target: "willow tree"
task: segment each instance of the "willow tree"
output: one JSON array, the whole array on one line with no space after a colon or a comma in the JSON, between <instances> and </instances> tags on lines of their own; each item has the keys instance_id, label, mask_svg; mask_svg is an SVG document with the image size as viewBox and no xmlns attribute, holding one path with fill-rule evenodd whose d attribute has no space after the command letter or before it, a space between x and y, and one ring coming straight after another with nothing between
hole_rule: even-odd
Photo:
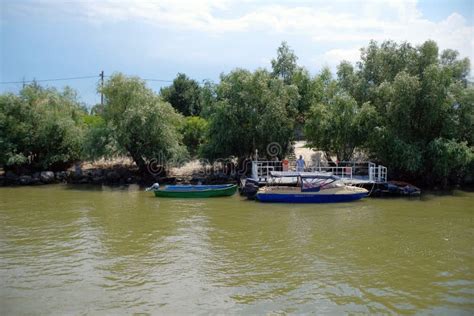
<instances>
[{"instance_id":1,"label":"willow tree","mask_svg":"<svg viewBox=\"0 0 474 316\"><path fill-rule=\"evenodd\" d=\"M297 57L292 49L291 49L286 41L283 41L280 46L277 50L277 55L276 59L272 59L271 63L272 67L272 75L281 78L286 84L290 84L293 76L298 69L297 62L298 57Z\"/></svg>"},{"instance_id":2,"label":"willow tree","mask_svg":"<svg viewBox=\"0 0 474 316\"><path fill-rule=\"evenodd\" d=\"M204 156L213 159L232 156L243 158L253 155L257 148L262 157L267 154L267 146L271 143L278 143L279 149L277 154L280 158L286 154L290 148L293 132L294 118L296 114L296 101L299 97L295 86L286 86L281 79L275 78L266 70L259 70L252 72L241 69L237 69L228 74L221 76L221 82L216 88L216 100L210 118L208 140L203 149Z\"/></svg>"},{"instance_id":3,"label":"willow tree","mask_svg":"<svg viewBox=\"0 0 474 316\"><path fill-rule=\"evenodd\" d=\"M146 85L144 81L136 77L127 77L121 74L114 74L105 84L101 90L104 94L105 102L102 115L113 139L122 150L130 155L142 173L147 172L147 165L151 160L156 159L162 164L171 159L179 159L188 153L182 143L182 137L179 131L182 121L182 116L176 112L170 104L164 101L150 89Z\"/></svg>"},{"instance_id":4,"label":"willow tree","mask_svg":"<svg viewBox=\"0 0 474 316\"><path fill-rule=\"evenodd\" d=\"M45 88L34 83L24 87L18 95L8 93L0 95L0 164L5 169L63 169L81 158L83 135L84 130L83 119L86 112L83 106L78 102L75 92L69 88L59 91L53 88Z\"/></svg>"},{"instance_id":5,"label":"willow tree","mask_svg":"<svg viewBox=\"0 0 474 316\"><path fill-rule=\"evenodd\" d=\"M183 136L183 142L186 146L189 153L192 157L196 157L200 150L202 146L205 142L208 130L208 122L204 118L196 116L192 116L190 117L186 117L183 125L181 129L181 132Z\"/></svg>"},{"instance_id":6,"label":"willow tree","mask_svg":"<svg viewBox=\"0 0 474 316\"><path fill-rule=\"evenodd\" d=\"M317 104L312 106L306 119L305 134L309 146L324 151L327 159L331 160L334 155L338 161L348 161L352 159L354 151L357 147L364 147L368 136L372 131L375 126L376 120L376 115L375 108L368 103L362 105L358 105L354 98L344 93L342 93L328 99L326 102Z\"/></svg>"},{"instance_id":7,"label":"willow tree","mask_svg":"<svg viewBox=\"0 0 474 316\"><path fill-rule=\"evenodd\" d=\"M460 57L456 51L446 50L440 53L437 44L431 40L417 46L406 43L398 44L390 40L380 44L373 42L361 50L361 59L356 68L346 62L338 67L338 86L356 100L358 104L370 103L377 112L377 125L367 136L365 148L372 158L388 166L391 171L399 177L403 176L429 184L455 182L473 165L473 138L474 118L473 93L467 79L470 67L469 59Z\"/></svg>"},{"instance_id":8,"label":"willow tree","mask_svg":"<svg viewBox=\"0 0 474 316\"><path fill-rule=\"evenodd\" d=\"M283 41L277 50L277 57L271 60L272 70L271 74L276 78L281 78L286 85L293 85L298 90L298 97L296 101L298 113L297 118L297 123L302 123L306 113L312 104L320 100L322 96L322 92L316 78L312 78L308 70L298 65L297 62L298 58L293 50L289 46L287 42Z\"/></svg>"}]
</instances>

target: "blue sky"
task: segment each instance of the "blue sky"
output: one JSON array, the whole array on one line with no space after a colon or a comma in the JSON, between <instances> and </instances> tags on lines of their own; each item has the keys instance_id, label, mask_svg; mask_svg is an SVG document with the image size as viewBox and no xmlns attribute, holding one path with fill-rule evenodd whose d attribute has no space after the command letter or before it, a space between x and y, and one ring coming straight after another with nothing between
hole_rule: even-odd
<instances>
[{"instance_id":1,"label":"blue sky","mask_svg":"<svg viewBox=\"0 0 474 316\"><path fill-rule=\"evenodd\" d=\"M212 0L194 1L174 0L146 1L104 1L2 0L0 10L0 82L98 75L102 69L108 75L118 71L146 78L172 80L179 71L199 81L206 79L217 81L221 72L228 72L237 67L252 69L270 66L270 61L276 54L276 49L283 40L287 41L299 58L298 62L315 75L324 65L333 69L343 59L355 62L359 56L359 49L373 39L380 41L390 39L418 44L428 39L437 41L441 49L450 48L457 49L463 57L468 56L474 62L474 1L467 0L401 1L390 0L336 1L282 0L278 1L234 0ZM77 90L83 102L89 105L99 102L100 98L96 92L98 78L43 83L60 88L67 84ZM22 84L0 84L0 92L18 91ZM158 91L163 82L149 82L150 86Z\"/></svg>"}]
</instances>

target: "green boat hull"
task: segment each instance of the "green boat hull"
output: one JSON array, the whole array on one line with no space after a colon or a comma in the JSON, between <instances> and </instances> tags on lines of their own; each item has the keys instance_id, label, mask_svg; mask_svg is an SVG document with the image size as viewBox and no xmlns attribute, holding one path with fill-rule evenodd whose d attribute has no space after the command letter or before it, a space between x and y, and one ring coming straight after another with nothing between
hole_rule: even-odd
<instances>
[{"instance_id":1,"label":"green boat hull","mask_svg":"<svg viewBox=\"0 0 474 316\"><path fill-rule=\"evenodd\" d=\"M232 196L237 190L237 185L233 185L225 188L213 189L194 191L185 190L181 191L177 190L155 190L154 193L156 197L182 198L202 198L217 197Z\"/></svg>"}]
</instances>

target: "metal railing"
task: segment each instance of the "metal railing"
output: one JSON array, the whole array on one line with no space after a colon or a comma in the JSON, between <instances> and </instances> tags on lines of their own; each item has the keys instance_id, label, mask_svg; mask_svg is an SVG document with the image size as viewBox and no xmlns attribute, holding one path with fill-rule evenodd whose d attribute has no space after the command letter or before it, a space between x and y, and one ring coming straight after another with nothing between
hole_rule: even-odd
<instances>
[{"instance_id":1,"label":"metal railing","mask_svg":"<svg viewBox=\"0 0 474 316\"><path fill-rule=\"evenodd\" d=\"M305 170L315 172L328 172L341 178L350 180L354 179L367 180L373 182L387 182L387 168L381 165L377 165L372 162L343 162L339 162L337 166L323 166L320 164L308 166ZM282 161L252 161L252 177L261 180L267 180L271 175L271 171L283 171ZM289 162L288 170L292 171L296 170L296 165L294 160Z\"/></svg>"},{"instance_id":2,"label":"metal railing","mask_svg":"<svg viewBox=\"0 0 474 316\"><path fill-rule=\"evenodd\" d=\"M370 181L379 182L386 182L387 180L387 169L385 166L379 165L377 166L371 162L372 166L369 166L369 179Z\"/></svg>"},{"instance_id":3,"label":"metal railing","mask_svg":"<svg viewBox=\"0 0 474 316\"><path fill-rule=\"evenodd\" d=\"M282 163L278 161L253 161L252 164L252 178L260 180L261 179L265 179L265 180L270 177L272 171L282 171Z\"/></svg>"},{"instance_id":4,"label":"metal railing","mask_svg":"<svg viewBox=\"0 0 474 316\"><path fill-rule=\"evenodd\" d=\"M328 166L327 166L319 166L315 167L310 167L309 169L313 172L327 172L339 177L343 179L352 179L353 177L353 168L351 167Z\"/></svg>"}]
</instances>

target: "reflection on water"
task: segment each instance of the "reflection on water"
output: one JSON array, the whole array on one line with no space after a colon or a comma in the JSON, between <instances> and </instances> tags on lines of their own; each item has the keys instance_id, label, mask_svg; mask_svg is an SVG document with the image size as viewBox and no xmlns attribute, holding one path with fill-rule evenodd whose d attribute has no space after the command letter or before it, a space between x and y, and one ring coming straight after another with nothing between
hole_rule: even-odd
<instances>
[{"instance_id":1,"label":"reflection on water","mask_svg":"<svg viewBox=\"0 0 474 316\"><path fill-rule=\"evenodd\" d=\"M358 312L367 313L472 313L474 309L474 194L460 192L447 196L426 196L419 200L391 199L384 200L368 199L356 203L320 205L271 205L242 200L239 196L228 198L184 200L176 199L158 199L134 186L122 188L53 185L49 186L0 189L0 314L129 313L139 312L152 313L266 313L270 312L297 313L317 312L322 313Z\"/></svg>"}]
</instances>

